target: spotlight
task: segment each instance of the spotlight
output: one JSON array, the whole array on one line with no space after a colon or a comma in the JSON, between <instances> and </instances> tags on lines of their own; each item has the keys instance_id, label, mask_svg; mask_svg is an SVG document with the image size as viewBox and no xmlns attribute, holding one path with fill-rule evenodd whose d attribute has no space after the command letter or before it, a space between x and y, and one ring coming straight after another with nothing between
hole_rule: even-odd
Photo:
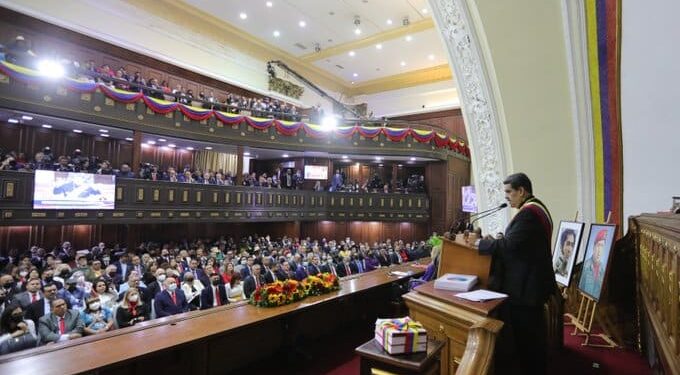
<instances>
[{"instance_id":1,"label":"spotlight","mask_svg":"<svg viewBox=\"0 0 680 375\"><path fill-rule=\"evenodd\" d=\"M151 145L155 145L156 143L156 142L152 140L148 140L150 141L147 141L147 144Z\"/></svg>"},{"instance_id":2,"label":"spotlight","mask_svg":"<svg viewBox=\"0 0 680 375\"><path fill-rule=\"evenodd\" d=\"M171 143L171 144L166 145L171 148L175 148L176 146L176 145Z\"/></svg>"},{"instance_id":3,"label":"spotlight","mask_svg":"<svg viewBox=\"0 0 680 375\"><path fill-rule=\"evenodd\" d=\"M20 120L11 118L7 120L10 123L16 124L20 122L18 121Z\"/></svg>"},{"instance_id":4,"label":"spotlight","mask_svg":"<svg viewBox=\"0 0 680 375\"><path fill-rule=\"evenodd\" d=\"M82 133L82 130L77 129L73 129L74 134L75 133L79 133L78 134Z\"/></svg>"},{"instance_id":5,"label":"spotlight","mask_svg":"<svg viewBox=\"0 0 680 375\"><path fill-rule=\"evenodd\" d=\"M330 131L334 130L337 126L338 125L338 121L336 117L334 116L327 116L322 119L322 124L323 131Z\"/></svg>"},{"instance_id":6,"label":"spotlight","mask_svg":"<svg viewBox=\"0 0 680 375\"><path fill-rule=\"evenodd\" d=\"M186 150L191 151L195 150L194 149L193 147L186 147Z\"/></svg>"},{"instance_id":7,"label":"spotlight","mask_svg":"<svg viewBox=\"0 0 680 375\"><path fill-rule=\"evenodd\" d=\"M42 127L45 128L49 129L52 128L52 125L48 124L42 124Z\"/></svg>"},{"instance_id":8,"label":"spotlight","mask_svg":"<svg viewBox=\"0 0 680 375\"><path fill-rule=\"evenodd\" d=\"M131 137L126 137L125 140L127 141L131 141L129 142L133 141L133 138Z\"/></svg>"},{"instance_id":9,"label":"spotlight","mask_svg":"<svg viewBox=\"0 0 680 375\"><path fill-rule=\"evenodd\" d=\"M33 117L27 115L23 115L22 118L24 120L29 121L33 120Z\"/></svg>"},{"instance_id":10,"label":"spotlight","mask_svg":"<svg viewBox=\"0 0 680 375\"><path fill-rule=\"evenodd\" d=\"M57 62L52 60L43 60L38 63L38 70L41 75L51 78L59 78L64 76L65 72L63 66Z\"/></svg>"},{"instance_id":11,"label":"spotlight","mask_svg":"<svg viewBox=\"0 0 680 375\"><path fill-rule=\"evenodd\" d=\"M249 152L244 152L243 155L245 156L249 156L252 154Z\"/></svg>"},{"instance_id":12,"label":"spotlight","mask_svg":"<svg viewBox=\"0 0 680 375\"><path fill-rule=\"evenodd\" d=\"M290 156L287 154L283 154L282 156L283 158L287 158Z\"/></svg>"},{"instance_id":13,"label":"spotlight","mask_svg":"<svg viewBox=\"0 0 680 375\"><path fill-rule=\"evenodd\" d=\"M214 148L210 146L206 146L205 149L207 150L211 150Z\"/></svg>"}]
</instances>

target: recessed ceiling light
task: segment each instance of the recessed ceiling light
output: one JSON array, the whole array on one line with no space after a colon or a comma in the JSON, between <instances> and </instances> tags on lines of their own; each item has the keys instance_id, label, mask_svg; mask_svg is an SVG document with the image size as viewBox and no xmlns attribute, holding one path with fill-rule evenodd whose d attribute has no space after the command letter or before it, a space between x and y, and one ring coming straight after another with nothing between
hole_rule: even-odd
<instances>
[{"instance_id":1,"label":"recessed ceiling light","mask_svg":"<svg viewBox=\"0 0 680 375\"><path fill-rule=\"evenodd\" d=\"M348 55L351 57L354 57L356 55L355 51L349 51Z\"/></svg>"},{"instance_id":2,"label":"recessed ceiling light","mask_svg":"<svg viewBox=\"0 0 680 375\"><path fill-rule=\"evenodd\" d=\"M150 141L147 141L147 144L151 145L155 145L156 143L156 142L152 140L148 140Z\"/></svg>"},{"instance_id":3,"label":"recessed ceiling light","mask_svg":"<svg viewBox=\"0 0 680 375\"><path fill-rule=\"evenodd\" d=\"M244 20L247 19L248 16L247 15L245 12L241 12L239 15L240 19Z\"/></svg>"},{"instance_id":4,"label":"recessed ceiling light","mask_svg":"<svg viewBox=\"0 0 680 375\"><path fill-rule=\"evenodd\" d=\"M108 133L109 131L105 129L99 129L99 132L102 133Z\"/></svg>"},{"instance_id":5,"label":"recessed ceiling light","mask_svg":"<svg viewBox=\"0 0 680 375\"><path fill-rule=\"evenodd\" d=\"M354 31L354 32L356 35L360 35L362 32L360 28L356 28Z\"/></svg>"},{"instance_id":6,"label":"recessed ceiling light","mask_svg":"<svg viewBox=\"0 0 680 375\"><path fill-rule=\"evenodd\" d=\"M306 22L304 21L299 21L298 25L300 25L298 26L302 28L306 27Z\"/></svg>"},{"instance_id":7,"label":"recessed ceiling light","mask_svg":"<svg viewBox=\"0 0 680 375\"><path fill-rule=\"evenodd\" d=\"M266 6L271 8L272 6L273 8L273 3L271 1L267 1L266 4Z\"/></svg>"},{"instance_id":8,"label":"recessed ceiling light","mask_svg":"<svg viewBox=\"0 0 680 375\"><path fill-rule=\"evenodd\" d=\"M175 148L177 146L174 144L168 144L167 146L171 148Z\"/></svg>"},{"instance_id":9,"label":"recessed ceiling light","mask_svg":"<svg viewBox=\"0 0 680 375\"><path fill-rule=\"evenodd\" d=\"M29 121L33 120L33 117L25 115L23 115L22 118L24 120Z\"/></svg>"},{"instance_id":10,"label":"recessed ceiling light","mask_svg":"<svg viewBox=\"0 0 680 375\"><path fill-rule=\"evenodd\" d=\"M378 161L382 160L382 157L378 156L377 157L376 155L375 160Z\"/></svg>"},{"instance_id":11,"label":"recessed ceiling light","mask_svg":"<svg viewBox=\"0 0 680 375\"><path fill-rule=\"evenodd\" d=\"M190 146L185 148L187 149L185 150L192 151L194 150L194 148Z\"/></svg>"},{"instance_id":12,"label":"recessed ceiling light","mask_svg":"<svg viewBox=\"0 0 680 375\"><path fill-rule=\"evenodd\" d=\"M402 67L406 66L406 62L405 61L401 61L400 64Z\"/></svg>"},{"instance_id":13,"label":"recessed ceiling light","mask_svg":"<svg viewBox=\"0 0 680 375\"><path fill-rule=\"evenodd\" d=\"M280 32L277 30L276 29L273 33L273 36L278 38L279 36L280 38Z\"/></svg>"},{"instance_id":14,"label":"recessed ceiling light","mask_svg":"<svg viewBox=\"0 0 680 375\"><path fill-rule=\"evenodd\" d=\"M403 164L398 164L398 167L401 167L399 168L403 167Z\"/></svg>"},{"instance_id":15,"label":"recessed ceiling light","mask_svg":"<svg viewBox=\"0 0 680 375\"><path fill-rule=\"evenodd\" d=\"M207 150L211 150L214 149L210 146L206 146L205 149Z\"/></svg>"},{"instance_id":16,"label":"recessed ceiling light","mask_svg":"<svg viewBox=\"0 0 680 375\"><path fill-rule=\"evenodd\" d=\"M7 120L10 123L16 124L19 123L19 120L11 118Z\"/></svg>"},{"instance_id":17,"label":"recessed ceiling light","mask_svg":"<svg viewBox=\"0 0 680 375\"><path fill-rule=\"evenodd\" d=\"M392 25L393 21L391 19L387 19L386 21L387 25Z\"/></svg>"},{"instance_id":18,"label":"recessed ceiling light","mask_svg":"<svg viewBox=\"0 0 680 375\"><path fill-rule=\"evenodd\" d=\"M79 133L78 134L82 133L82 130L77 129L73 129L74 134L75 133Z\"/></svg>"},{"instance_id":19,"label":"recessed ceiling light","mask_svg":"<svg viewBox=\"0 0 680 375\"><path fill-rule=\"evenodd\" d=\"M430 60L434 60L435 58L436 57L432 54L430 54L429 56L428 54L428 59Z\"/></svg>"},{"instance_id":20,"label":"recessed ceiling light","mask_svg":"<svg viewBox=\"0 0 680 375\"><path fill-rule=\"evenodd\" d=\"M244 152L243 155L245 156L249 156L252 154L249 152Z\"/></svg>"},{"instance_id":21,"label":"recessed ceiling light","mask_svg":"<svg viewBox=\"0 0 680 375\"><path fill-rule=\"evenodd\" d=\"M353 73L353 77L358 77L358 73Z\"/></svg>"},{"instance_id":22,"label":"recessed ceiling light","mask_svg":"<svg viewBox=\"0 0 680 375\"><path fill-rule=\"evenodd\" d=\"M383 167L384 165L383 164L379 164L379 167Z\"/></svg>"},{"instance_id":23,"label":"recessed ceiling light","mask_svg":"<svg viewBox=\"0 0 680 375\"><path fill-rule=\"evenodd\" d=\"M133 138L129 137L125 138L126 141L133 141Z\"/></svg>"},{"instance_id":24,"label":"recessed ceiling light","mask_svg":"<svg viewBox=\"0 0 680 375\"><path fill-rule=\"evenodd\" d=\"M111 135L107 134L102 134L100 136L104 137L108 137Z\"/></svg>"},{"instance_id":25,"label":"recessed ceiling light","mask_svg":"<svg viewBox=\"0 0 680 375\"><path fill-rule=\"evenodd\" d=\"M410 157L410 161L415 161L416 159L416 157Z\"/></svg>"},{"instance_id":26,"label":"recessed ceiling light","mask_svg":"<svg viewBox=\"0 0 680 375\"><path fill-rule=\"evenodd\" d=\"M405 38L406 41L409 42L413 40L413 39L411 35L407 35Z\"/></svg>"},{"instance_id":27,"label":"recessed ceiling light","mask_svg":"<svg viewBox=\"0 0 680 375\"><path fill-rule=\"evenodd\" d=\"M162 138L159 138L158 141L161 142L166 142L166 139Z\"/></svg>"},{"instance_id":28,"label":"recessed ceiling light","mask_svg":"<svg viewBox=\"0 0 680 375\"><path fill-rule=\"evenodd\" d=\"M428 9L427 8L423 8L422 11L423 14L427 14L428 13Z\"/></svg>"},{"instance_id":29,"label":"recessed ceiling light","mask_svg":"<svg viewBox=\"0 0 680 375\"><path fill-rule=\"evenodd\" d=\"M342 159L346 159L349 157L346 155L342 155Z\"/></svg>"},{"instance_id":30,"label":"recessed ceiling light","mask_svg":"<svg viewBox=\"0 0 680 375\"><path fill-rule=\"evenodd\" d=\"M283 156L282 154L283 158L287 158L290 156L287 154L283 154Z\"/></svg>"},{"instance_id":31,"label":"recessed ceiling light","mask_svg":"<svg viewBox=\"0 0 680 375\"><path fill-rule=\"evenodd\" d=\"M381 45L383 44L378 43L380 44L376 44L376 49L381 50L383 46Z\"/></svg>"},{"instance_id":32,"label":"recessed ceiling light","mask_svg":"<svg viewBox=\"0 0 680 375\"><path fill-rule=\"evenodd\" d=\"M42 127L45 128L49 129L52 128L52 125L48 124L42 124Z\"/></svg>"}]
</instances>

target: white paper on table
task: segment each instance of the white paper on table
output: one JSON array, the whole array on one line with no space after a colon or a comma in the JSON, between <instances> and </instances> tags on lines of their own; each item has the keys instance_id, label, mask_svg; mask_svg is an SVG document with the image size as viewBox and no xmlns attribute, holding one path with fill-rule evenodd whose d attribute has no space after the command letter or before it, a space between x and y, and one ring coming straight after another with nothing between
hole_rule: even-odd
<instances>
[{"instance_id":1,"label":"white paper on table","mask_svg":"<svg viewBox=\"0 0 680 375\"><path fill-rule=\"evenodd\" d=\"M409 276L414 273L413 272L395 271L390 271L389 274L392 275L402 277Z\"/></svg>"},{"instance_id":2,"label":"white paper on table","mask_svg":"<svg viewBox=\"0 0 680 375\"><path fill-rule=\"evenodd\" d=\"M463 299L475 302L481 302L508 297L508 295L506 294L496 292L484 289L480 289L474 291L456 294L455 296Z\"/></svg>"}]
</instances>

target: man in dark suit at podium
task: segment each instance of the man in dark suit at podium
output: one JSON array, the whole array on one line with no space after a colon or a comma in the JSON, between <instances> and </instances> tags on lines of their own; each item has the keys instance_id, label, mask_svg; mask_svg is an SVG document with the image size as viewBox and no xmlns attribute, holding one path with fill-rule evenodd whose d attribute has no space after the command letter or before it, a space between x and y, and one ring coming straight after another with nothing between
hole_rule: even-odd
<instances>
[{"instance_id":1,"label":"man in dark suit at podium","mask_svg":"<svg viewBox=\"0 0 680 375\"><path fill-rule=\"evenodd\" d=\"M542 374L546 372L547 357L547 348L543 305L556 289L551 260L552 219L548 210L543 203L533 196L531 180L523 173L517 173L507 177L504 183L506 198L511 206L520 210L507 226L504 237L497 239L487 236L479 242L479 251L483 254L490 254L492 258L489 279L489 288L504 293L509 296L500 309L501 318L506 325L500 340L511 338L515 340L499 347L498 360L500 364L513 366L509 363L502 363L513 357L503 349L512 346L517 352L524 374Z\"/></svg>"}]
</instances>

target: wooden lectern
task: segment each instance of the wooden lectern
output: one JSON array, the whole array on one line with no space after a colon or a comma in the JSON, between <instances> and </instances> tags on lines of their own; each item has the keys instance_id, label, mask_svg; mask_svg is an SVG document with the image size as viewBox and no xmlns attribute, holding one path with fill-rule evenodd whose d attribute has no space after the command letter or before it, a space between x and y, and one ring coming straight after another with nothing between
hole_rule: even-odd
<instances>
[{"instance_id":1,"label":"wooden lectern","mask_svg":"<svg viewBox=\"0 0 680 375\"><path fill-rule=\"evenodd\" d=\"M495 312L504 300L498 300L483 302L471 302L455 297L453 292L434 289L433 281L417 287L403 297L409 309L409 316L422 324L428 330L428 335L445 344L440 357L440 373L445 375L462 374L487 374L493 361L493 356L496 338L503 325L501 321L493 318ZM451 241L444 239L437 276L447 273L458 273L478 276L479 280L477 287L485 288L488 283L491 257L479 255L477 250L466 243L462 239L458 241Z\"/></svg>"}]
</instances>

